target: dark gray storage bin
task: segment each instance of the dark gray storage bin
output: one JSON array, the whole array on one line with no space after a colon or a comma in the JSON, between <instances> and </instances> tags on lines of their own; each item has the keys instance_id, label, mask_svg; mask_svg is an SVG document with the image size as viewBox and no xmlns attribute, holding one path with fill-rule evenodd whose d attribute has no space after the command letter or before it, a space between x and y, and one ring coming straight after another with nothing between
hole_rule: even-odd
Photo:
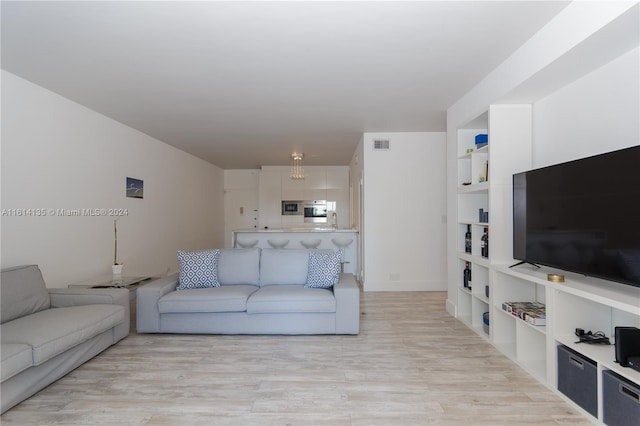
<instances>
[{"instance_id":1,"label":"dark gray storage bin","mask_svg":"<svg viewBox=\"0 0 640 426\"><path fill-rule=\"evenodd\" d=\"M561 345L557 348L558 367L557 371L558 377L558 390L567 396L585 410L597 418L598 414L597 407L597 366L594 361L580 354L565 346Z\"/></svg>"},{"instance_id":2,"label":"dark gray storage bin","mask_svg":"<svg viewBox=\"0 0 640 426\"><path fill-rule=\"evenodd\" d=\"M631 382L617 374L608 370L603 370L603 420L605 424L612 426L636 426L640 425L640 385Z\"/></svg>"}]
</instances>

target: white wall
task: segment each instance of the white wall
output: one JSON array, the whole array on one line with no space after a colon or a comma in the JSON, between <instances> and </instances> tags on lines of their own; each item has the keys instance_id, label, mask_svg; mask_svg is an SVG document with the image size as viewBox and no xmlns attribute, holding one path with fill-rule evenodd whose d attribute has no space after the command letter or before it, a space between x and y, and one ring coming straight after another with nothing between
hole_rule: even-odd
<instances>
[{"instance_id":1,"label":"white wall","mask_svg":"<svg viewBox=\"0 0 640 426\"><path fill-rule=\"evenodd\" d=\"M259 183L260 169L246 169L244 170L224 170L224 189L225 227L225 243L224 247L231 248L233 245L233 230L236 229L257 227L258 223L258 213Z\"/></svg>"},{"instance_id":2,"label":"white wall","mask_svg":"<svg viewBox=\"0 0 640 426\"><path fill-rule=\"evenodd\" d=\"M640 49L633 50L534 104L534 124L533 167L537 168L624 148L640 144Z\"/></svg>"},{"instance_id":3,"label":"white wall","mask_svg":"<svg viewBox=\"0 0 640 426\"><path fill-rule=\"evenodd\" d=\"M351 227L359 231L358 236L358 263L360 271L358 271L358 278L364 282L364 273L365 263L363 230L362 223L364 195L362 189L364 184L363 179L364 140L362 136L360 140L349 165L349 184L351 191L351 201L350 205L351 213Z\"/></svg>"},{"instance_id":4,"label":"white wall","mask_svg":"<svg viewBox=\"0 0 640 426\"><path fill-rule=\"evenodd\" d=\"M362 228L364 239L364 291L438 291L446 289L446 272L445 261L446 243L445 239L446 225L445 185L446 175L445 157L446 137L445 133L429 133L408 132L404 133L365 133L363 137L364 173L364 223ZM373 139L389 139L391 148L387 151L373 151Z\"/></svg>"},{"instance_id":5,"label":"white wall","mask_svg":"<svg viewBox=\"0 0 640 426\"><path fill-rule=\"evenodd\" d=\"M177 269L176 250L223 246L223 172L220 168L192 156L9 73L2 71L2 135L1 208L9 209L127 209L127 214L118 221L119 250L118 260L124 264L124 275L155 274ZM68 284L110 272L113 259L113 217L105 216L64 217L58 216L9 216L6 211L1 220L1 267L34 263L41 267L47 286L64 288ZM125 198L125 177L132 177L144 180L144 199Z\"/></svg>"}]
</instances>

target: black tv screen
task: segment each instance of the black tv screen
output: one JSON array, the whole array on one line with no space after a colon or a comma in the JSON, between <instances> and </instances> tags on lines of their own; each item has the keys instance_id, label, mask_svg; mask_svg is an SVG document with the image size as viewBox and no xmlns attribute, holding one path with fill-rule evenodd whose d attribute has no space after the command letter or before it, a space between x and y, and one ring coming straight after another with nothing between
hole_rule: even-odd
<instances>
[{"instance_id":1,"label":"black tv screen","mask_svg":"<svg viewBox=\"0 0 640 426\"><path fill-rule=\"evenodd\" d=\"M513 257L523 262L547 266L640 287L640 145L630 148L520 173L513 174Z\"/></svg>"}]
</instances>

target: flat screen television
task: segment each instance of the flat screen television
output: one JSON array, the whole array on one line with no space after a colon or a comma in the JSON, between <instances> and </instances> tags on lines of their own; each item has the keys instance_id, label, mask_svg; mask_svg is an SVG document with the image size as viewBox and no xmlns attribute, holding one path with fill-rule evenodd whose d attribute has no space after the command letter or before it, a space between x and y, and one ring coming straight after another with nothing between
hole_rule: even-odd
<instances>
[{"instance_id":1,"label":"flat screen television","mask_svg":"<svg viewBox=\"0 0 640 426\"><path fill-rule=\"evenodd\" d=\"M625 149L524 172L513 175L513 257L523 263L542 265L640 287L640 145Z\"/></svg>"}]
</instances>

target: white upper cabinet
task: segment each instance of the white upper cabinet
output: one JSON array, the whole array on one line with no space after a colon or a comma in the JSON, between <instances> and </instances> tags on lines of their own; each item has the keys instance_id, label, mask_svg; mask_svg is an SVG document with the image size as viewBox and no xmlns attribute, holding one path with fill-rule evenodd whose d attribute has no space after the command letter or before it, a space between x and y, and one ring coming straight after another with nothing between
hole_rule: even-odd
<instances>
[{"instance_id":1,"label":"white upper cabinet","mask_svg":"<svg viewBox=\"0 0 640 426\"><path fill-rule=\"evenodd\" d=\"M281 213L281 200L328 200L337 202L339 227L347 227L349 223L350 212L349 197L349 166L305 166L305 179L291 179L289 166L264 166L260 172L259 211L259 228L291 226L291 221L295 221L299 218L282 218Z\"/></svg>"}]
</instances>

